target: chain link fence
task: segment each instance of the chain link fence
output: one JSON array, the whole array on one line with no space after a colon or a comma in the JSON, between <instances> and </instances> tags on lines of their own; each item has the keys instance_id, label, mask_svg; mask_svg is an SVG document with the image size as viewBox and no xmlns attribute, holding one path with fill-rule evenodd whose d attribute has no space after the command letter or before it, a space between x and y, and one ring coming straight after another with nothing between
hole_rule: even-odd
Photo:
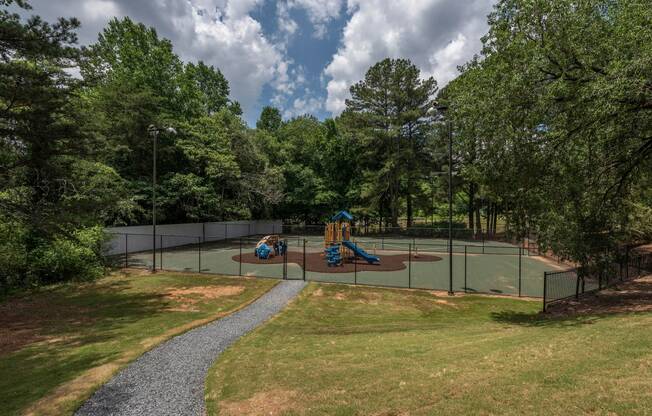
<instances>
[{"instance_id":1,"label":"chain link fence","mask_svg":"<svg viewBox=\"0 0 652 416\"><path fill-rule=\"evenodd\" d=\"M283 235L282 240L288 249L283 253L277 252L264 261L253 254L261 236L256 235L239 238L223 238L223 235L201 237L173 235L157 235L154 246L152 234L116 234L112 241L120 241L122 252L112 256L113 263L120 267L143 268L173 271L305 280L312 281L448 291L451 287L449 264L452 258L452 290L458 292L537 297L542 297L542 276L548 265L533 256L523 247L500 243L454 241L450 255L447 241L401 236L355 236L350 240L370 255L380 257L380 264L371 264L348 250L342 265L329 267L325 257L323 235ZM138 249L155 246L155 249Z\"/></svg>"},{"instance_id":2,"label":"chain link fence","mask_svg":"<svg viewBox=\"0 0 652 416\"><path fill-rule=\"evenodd\" d=\"M543 281L544 285L543 296L543 311L545 312L549 305L569 299L577 299L587 294L596 292L615 285L624 282L652 273L652 253L635 253L628 249L616 261L591 269L578 267L560 271L545 272Z\"/></svg>"}]
</instances>

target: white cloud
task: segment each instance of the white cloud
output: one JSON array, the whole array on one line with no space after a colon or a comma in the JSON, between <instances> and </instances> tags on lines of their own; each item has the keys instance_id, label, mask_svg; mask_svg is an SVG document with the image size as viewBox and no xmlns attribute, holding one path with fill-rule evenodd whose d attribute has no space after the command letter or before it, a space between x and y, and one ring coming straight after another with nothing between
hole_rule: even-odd
<instances>
[{"instance_id":1,"label":"white cloud","mask_svg":"<svg viewBox=\"0 0 652 416\"><path fill-rule=\"evenodd\" d=\"M280 49L263 36L261 25L248 14L256 1L242 1L230 1L221 9L218 5L213 12L204 7L202 13L196 13L202 9L193 5L192 22L191 26L194 30L194 34L179 50L190 59L202 59L220 68L230 83L232 95L241 102L246 112L253 107L261 94L263 86L268 83L281 92L286 92L292 88L288 78L288 63Z\"/></svg>"},{"instance_id":2,"label":"white cloud","mask_svg":"<svg viewBox=\"0 0 652 416\"><path fill-rule=\"evenodd\" d=\"M457 66L464 63L481 49L480 37L487 31L486 16L491 10L494 0L468 0L461 2L454 0L349 0L347 8L352 15L344 30L341 45L324 72L328 79L326 109L337 115L345 109L345 100L349 95L349 86L363 78L367 69L376 62L387 57L411 59L421 70L424 77L432 75L442 87L457 75Z\"/></svg>"},{"instance_id":3,"label":"white cloud","mask_svg":"<svg viewBox=\"0 0 652 416\"><path fill-rule=\"evenodd\" d=\"M259 22L249 14L265 0L152 0L148 1L122 0L32 0L33 9L29 14L38 14L51 21L62 15L75 15L83 23L79 35L81 44L88 44L96 41L97 35L112 17L128 16L134 20L155 27L160 36L171 39L175 51L185 62L202 60L217 67L224 73L230 84L232 96L242 104L245 113L252 112L262 92L263 86L268 84L282 91L289 90L288 70L289 62L285 55L284 46L266 37Z\"/></svg>"},{"instance_id":4,"label":"white cloud","mask_svg":"<svg viewBox=\"0 0 652 416\"><path fill-rule=\"evenodd\" d=\"M279 35L282 39L283 44L287 45L290 37L296 33L298 29L298 25L295 20L291 19L289 8L287 3L283 2L279 2L277 5L277 23Z\"/></svg>"},{"instance_id":5,"label":"white cloud","mask_svg":"<svg viewBox=\"0 0 652 416\"><path fill-rule=\"evenodd\" d=\"M494 0L348 0L345 6L345 0L277 0L276 14L265 18L277 19L278 31L271 36L264 33L260 22L250 16L268 0L32 0L33 9L29 14L39 14L50 22L61 16L77 16L83 24L79 32L80 44L96 42L97 35L112 17L130 16L134 20L156 28L160 36L171 40L177 53L186 61L202 60L221 69L229 81L233 98L240 101L248 119L254 119L256 106L266 85L272 89L272 104L284 108L293 115L308 111L328 110L338 115L344 108L350 85L361 79L370 65L386 57L407 57L420 67L424 76L434 75L441 86L457 75L456 66L462 64L480 50L480 38L486 31L486 16ZM306 73L301 56L296 56L297 63L288 56L288 42L291 36L298 36L303 29L291 18L290 10L304 10L314 29L313 36L324 37L333 21L341 16L345 7L351 19L346 23L339 48L326 68L319 74L321 86L325 86L327 91L326 101L314 97L322 95L321 91L306 93L305 89L317 74Z\"/></svg>"},{"instance_id":6,"label":"white cloud","mask_svg":"<svg viewBox=\"0 0 652 416\"><path fill-rule=\"evenodd\" d=\"M286 109L283 113L283 115L286 119L306 114L313 114L322 109L323 109L323 101L317 97L311 96L311 92L307 89L304 91L303 98L299 97L294 99L291 107Z\"/></svg>"},{"instance_id":7,"label":"white cloud","mask_svg":"<svg viewBox=\"0 0 652 416\"><path fill-rule=\"evenodd\" d=\"M303 9L306 11L308 17L314 28L314 36L318 38L323 38L327 32L327 24L333 19L339 17L343 4L343 0L288 0L288 7Z\"/></svg>"}]
</instances>

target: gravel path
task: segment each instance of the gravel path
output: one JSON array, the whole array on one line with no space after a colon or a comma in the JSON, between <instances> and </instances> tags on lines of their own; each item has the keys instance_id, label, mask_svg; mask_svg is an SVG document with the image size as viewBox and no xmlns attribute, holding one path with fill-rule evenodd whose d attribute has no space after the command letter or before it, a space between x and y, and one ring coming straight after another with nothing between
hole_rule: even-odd
<instances>
[{"instance_id":1,"label":"gravel path","mask_svg":"<svg viewBox=\"0 0 652 416\"><path fill-rule=\"evenodd\" d=\"M146 353L120 372L99 390L77 411L76 415L200 415L205 414L204 391L204 382L209 368L216 359L227 347L281 310L306 284L302 281L282 281L263 296L242 310L204 326L192 330L174 338Z\"/></svg>"}]
</instances>

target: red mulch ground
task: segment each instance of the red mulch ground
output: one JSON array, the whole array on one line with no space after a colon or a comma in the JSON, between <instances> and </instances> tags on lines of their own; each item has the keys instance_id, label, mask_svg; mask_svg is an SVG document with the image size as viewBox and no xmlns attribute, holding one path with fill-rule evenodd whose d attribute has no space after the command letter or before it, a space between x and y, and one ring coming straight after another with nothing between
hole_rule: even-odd
<instances>
[{"instance_id":1,"label":"red mulch ground","mask_svg":"<svg viewBox=\"0 0 652 416\"><path fill-rule=\"evenodd\" d=\"M328 267L325 257L319 252L306 253L306 262L308 266L305 271L328 273L344 273L358 271L397 271L406 269L408 261L408 254L386 255L378 256L380 259L380 264L370 264L362 259L357 259L355 264L351 261L347 261L342 266ZM258 259L253 253L242 254L242 263L257 264L283 264L283 256L274 256L267 260ZM287 259L288 263L295 263L303 268L303 255L299 252L288 252ZM419 254L418 257L412 256L412 262L433 262L440 261L442 258L432 255ZM238 263L240 260L240 256L236 255L231 258Z\"/></svg>"}]
</instances>

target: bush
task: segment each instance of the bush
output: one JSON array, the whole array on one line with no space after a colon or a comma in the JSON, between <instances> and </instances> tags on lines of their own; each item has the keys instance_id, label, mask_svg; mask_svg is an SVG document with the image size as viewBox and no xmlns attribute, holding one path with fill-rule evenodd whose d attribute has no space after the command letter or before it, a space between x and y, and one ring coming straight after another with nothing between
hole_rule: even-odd
<instances>
[{"instance_id":1,"label":"bush","mask_svg":"<svg viewBox=\"0 0 652 416\"><path fill-rule=\"evenodd\" d=\"M50 242L39 247L30 253L30 269L38 278L39 283L53 283L70 280L89 280L102 276L104 268L101 250L105 240L105 236L100 227L91 228L74 231L72 238L65 238L59 237Z\"/></svg>"},{"instance_id":2,"label":"bush","mask_svg":"<svg viewBox=\"0 0 652 416\"><path fill-rule=\"evenodd\" d=\"M25 249L23 229L15 224L0 221L0 235L4 236L0 240L0 290L4 291L5 288L22 285L21 278L26 270L27 258L27 253Z\"/></svg>"},{"instance_id":3,"label":"bush","mask_svg":"<svg viewBox=\"0 0 652 416\"><path fill-rule=\"evenodd\" d=\"M50 240L43 240L33 249L28 252L26 248L26 231L17 224L0 224L0 232L9 237L0 241L0 285L4 289L12 287L22 287L56 283L71 280L90 280L101 276L104 272L104 263L102 253L102 249L107 237L99 226L75 230L68 236L59 235ZM8 227L13 232L7 233Z\"/></svg>"}]
</instances>

